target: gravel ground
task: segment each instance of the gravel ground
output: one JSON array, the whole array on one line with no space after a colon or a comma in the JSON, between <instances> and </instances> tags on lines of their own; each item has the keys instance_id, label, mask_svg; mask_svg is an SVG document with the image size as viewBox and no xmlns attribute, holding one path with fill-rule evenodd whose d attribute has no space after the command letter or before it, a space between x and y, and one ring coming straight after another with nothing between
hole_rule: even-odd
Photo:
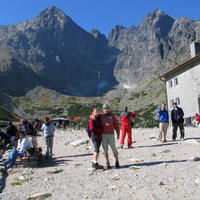
<instances>
[{"instance_id":1,"label":"gravel ground","mask_svg":"<svg viewBox=\"0 0 200 200\"><path fill-rule=\"evenodd\" d=\"M178 140L174 142L171 141L171 128L168 132L168 142L163 144L158 141L153 137L158 135L158 129L148 129L134 130L134 137L135 141L133 149L119 149L120 165L121 169L100 170L94 171L91 167L91 157L93 150L90 142L86 151L86 143L77 147L72 146L70 143L81 139L87 139L85 132L71 132L57 131L55 135L54 148L54 160L44 163L39 168L28 168L24 169L19 166L14 168L9 174L6 180L6 184L4 189L0 195L0 199L7 200L21 200L28 199L31 195L39 193L48 193L51 195L46 199L53 200L87 199L91 200L98 199L125 200L123 199L143 200L181 200L185 199L200 200L200 177L199 173L200 167L200 162L189 160L193 157L200 157L200 130L199 128L186 128L186 140L182 141ZM105 161L101 149L100 159L99 163L104 165ZM114 158L110 151L110 160L112 165L114 165ZM15 185L18 179L22 180L20 185ZM40 144L43 145L43 141L41 137L38 138ZM58 173L53 173L56 169ZM117 144L119 147L119 140Z\"/></svg>"}]
</instances>

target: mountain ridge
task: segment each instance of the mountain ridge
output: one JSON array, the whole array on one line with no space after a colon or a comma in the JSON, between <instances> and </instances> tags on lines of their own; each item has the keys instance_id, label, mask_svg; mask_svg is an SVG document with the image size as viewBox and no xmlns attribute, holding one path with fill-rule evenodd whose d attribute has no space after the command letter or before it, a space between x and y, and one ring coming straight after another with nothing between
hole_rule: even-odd
<instances>
[{"instance_id":1,"label":"mountain ridge","mask_svg":"<svg viewBox=\"0 0 200 200\"><path fill-rule=\"evenodd\" d=\"M189 18L185 17L175 19L159 9L155 10L144 17L139 26L132 26L128 29L122 25L116 25L111 31L107 39L98 29L93 29L89 32L83 29L61 10L55 7L50 7L41 12L37 17L14 25L4 26L0 26L0 88L10 100L8 105L4 99L3 104L16 112L25 114L22 110L31 110L23 105L29 106L29 97L31 93L31 98L42 98L38 94L42 87L46 93L51 94L53 100L46 101L48 108L55 104L62 95L78 97L90 97L102 103L104 101L111 101L119 110L125 104L134 109L134 103L139 109L149 105L157 104L165 100L163 90L164 86L158 83L158 76L190 58L189 46L192 42L200 40L200 23ZM32 109L41 108L38 102ZM138 98L133 98L134 95L138 97L141 105L138 104ZM49 95L48 99L52 99Z\"/></svg>"}]
</instances>

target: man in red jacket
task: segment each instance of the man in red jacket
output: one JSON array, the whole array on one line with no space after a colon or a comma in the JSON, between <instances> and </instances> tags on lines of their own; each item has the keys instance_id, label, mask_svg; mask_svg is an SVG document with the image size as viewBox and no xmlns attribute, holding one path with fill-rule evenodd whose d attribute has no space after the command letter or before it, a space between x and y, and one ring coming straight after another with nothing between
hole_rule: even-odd
<instances>
[{"instance_id":1,"label":"man in red jacket","mask_svg":"<svg viewBox=\"0 0 200 200\"><path fill-rule=\"evenodd\" d=\"M128 108L126 106L123 112L122 112L120 117L121 121L122 132L120 142L121 147L122 149L124 144L124 140L126 136L126 133L128 137L127 140L128 138L127 145L128 143L128 148L132 148L132 133L131 118L135 118L136 117L136 113L134 112L128 112Z\"/></svg>"},{"instance_id":2,"label":"man in red jacket","mask_svg":"<svg viewBox=\"0 0 200 200\"><path fill-rule=\"evenodd\" d=\"M120 131L116 117L111 113L110 108L108 104L104 104L103 107L103 114L99 115L101 116L101 121L103 130L102 135L102 146L104 151L104 155L106 160L106 167L107 169L111 168L109 161L108 148L108 146L110 146L113 152L114 156L116 160L115 164L115 168L120 168L119 163L118 156L118 152L115 143L114 131L116 131L117 135L117 139L119 139Z\"/></svg>"}]
</instances>

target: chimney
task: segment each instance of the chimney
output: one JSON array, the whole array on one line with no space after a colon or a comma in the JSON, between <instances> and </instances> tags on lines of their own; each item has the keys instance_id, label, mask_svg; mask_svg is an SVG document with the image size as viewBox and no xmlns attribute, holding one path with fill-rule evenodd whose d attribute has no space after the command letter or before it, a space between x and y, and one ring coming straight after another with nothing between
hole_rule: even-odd
<instances>
[{"instance_id":1,"label":"chimney","mask_svg":"<svg viewBox=\"0 0 200 200\"><path fill-rule=\"evenodd\" d=\"M200 55L200 43L196 42L192 42L190 46L190 48L191 58L196 57L194 56Z\"/></svg>"}]
</instances>

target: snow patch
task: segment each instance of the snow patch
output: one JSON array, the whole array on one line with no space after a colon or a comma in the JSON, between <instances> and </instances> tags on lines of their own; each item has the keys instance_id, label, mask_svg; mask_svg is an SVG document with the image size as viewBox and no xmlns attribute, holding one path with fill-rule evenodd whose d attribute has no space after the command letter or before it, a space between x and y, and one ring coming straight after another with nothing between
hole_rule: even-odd
<instances>
[{"instance_id":1,"label":"snow patch","mask_svg":"<svg viewBox=\"0 0 200 200\"><path fill-rule=\"evenodd\" d=\"M124 85L122 86L126 89L130 89L132 87L129 85Z\"/></svg>"},{"instance_id":2,"label":"snow patch","mask_svg":"<svg viewBox=\"0 0 200 200\"><path fill-rule=\"evenodd\" d=\"M56 56L56 61L60 63L60 57L58 56Z\"/></svg>"}]
</instances>

